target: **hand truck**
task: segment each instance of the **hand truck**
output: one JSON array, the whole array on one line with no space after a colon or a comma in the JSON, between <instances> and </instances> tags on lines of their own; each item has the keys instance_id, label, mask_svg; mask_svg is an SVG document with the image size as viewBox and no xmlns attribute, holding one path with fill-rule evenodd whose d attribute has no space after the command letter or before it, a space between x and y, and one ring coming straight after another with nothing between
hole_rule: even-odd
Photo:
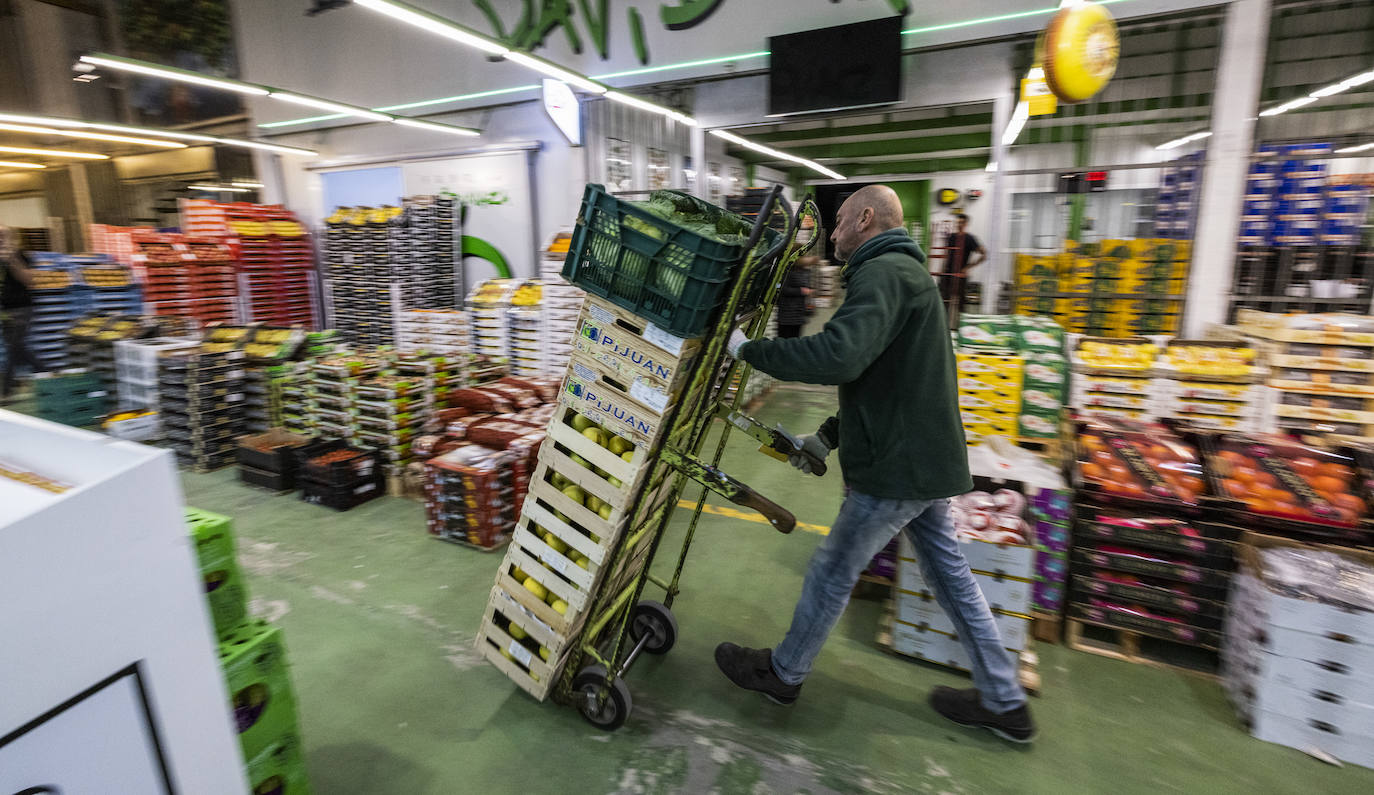
<instances>
[{"instance_id":1,"label":"hand truck","mask_svg":"<svg viewBox=\"0 0 1374 795\"><path fill-rule=\"evenodd\" d=\"M587 721L604 730L619 729L631 713L632 701L624 677L642 653L665 654L674 646L679 629L670 608L680 592L681 575L709 491L761 512L779 532L790 533L796 525L792 514L717 468L731 429L737 427L764 444L763 452L784 459L795 454L807 457L817 475L824 473L824 463L803 452L799 441L780 428L770 429L743 414L740 404L751 367L728 357L726 347L733 330L742 327L751 340L762 336L779 289L792 265L822 237L818 207L810 197L800 204L795 215L776 185L767 195L751 233L727 299L719 309L660 442L645 465L654 468L641 487L609 563L610 574L594 601L577 650L569 659L554 690L553 699L576 707ZM688 480L703 485L670 580L650 573L660 543ZM774 210L786 217L786 228L772 248L759 256L753 253ZM699 458L714 419L725 421L710 461ZM798 230L809 216L816 234L805 245L795 242ZM648 582L665 591L663 602L640 599ZM744 306L748 297L762 294L757 306Z\"/></svg>"}]
</instances>

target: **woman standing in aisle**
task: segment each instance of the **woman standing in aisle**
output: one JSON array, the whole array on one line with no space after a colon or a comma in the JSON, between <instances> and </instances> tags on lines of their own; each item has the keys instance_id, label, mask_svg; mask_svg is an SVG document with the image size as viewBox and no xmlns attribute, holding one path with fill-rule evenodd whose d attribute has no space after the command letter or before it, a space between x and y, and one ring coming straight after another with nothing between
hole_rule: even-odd
<instances>
[{"instance_id":1,"label":"woman standing in aisle","mask_svg":"<svg viewBox=\"0 0 1374 795\"><path fill-rule=\"evenodd\" d=\"M799 259L790 270L778 294L777 311L778 338L796 338L801 336L801 331L811 314L808 308L809 297L812 293L811 284L812 269L819 261L818 257L808 256Z\"/></svg>"},{"instance_id":2,"label":"woman standing in aisle","mask_svg":"<svg viewBox=\"0 0 1374 795\"><path fill-rule=\"evenodd\" d=\"M33 314L33 302L31 290L34 281L28 257L20 248L20 241L17 230L0 225L0 334L6 353L5 369L0 379L0 402L7 401L17 386L19 365L26 364L36 373L46 370L37 357L28 347L27 338Z\"/></svg>"}]
</instances>

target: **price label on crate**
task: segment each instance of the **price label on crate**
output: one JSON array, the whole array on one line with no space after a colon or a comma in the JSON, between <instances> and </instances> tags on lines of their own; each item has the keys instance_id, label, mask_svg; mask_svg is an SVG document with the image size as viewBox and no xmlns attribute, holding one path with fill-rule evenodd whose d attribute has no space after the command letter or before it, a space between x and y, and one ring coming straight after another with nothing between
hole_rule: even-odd
<instances>
[{"instance_id":1,"label":"price label on crate","mask_svg":"<svg viewBox=\"0 0 1374 795\"><path fill-rule=\"evenodd\" d=\"M102 398L107 396L107 391L94 391L86 393L86 397L91 398Z\"/></svg>"},{"instance_id":2,"label":"price label on crate","mask_svg":"<svg viewBox=\"0 0 1374 795\"><path fill-rule=\"evenodd\" d=\"M630 393L632 397L657 412L662 413L666 408L670 397L664 392L652 386L644 378L636 378L631 385Z\"/></svg>"},{"instance_id":3,"label":"price label on crate","mask_svg":"<svg viewBox=\"0 0 1374 795\"><path fill-rule=\"evenodd\" d=\"M585 366L577 362L572 362L573 370L577 377L586 381L593 382L598 378L596 372Z\"/></svg>"},{"instance_id":4,"label":"price label on crate","mask_svg":"<svg viewBox=\"0 0 1374 795\"><path fill-rule=\"evenodd\" d=\"M508 649L511 656L524 667L528 669L531 665L533 657L532 653L517 641L512 641Z\"/></svg>"},{"instance_id":5,"label":"price label on crate","mask_svg":"<svg viewBox=\"0 0 1374 795\"><path fill-rule=\"evenodd\" d=\"M567 558L551 550L549 553L540 553L540 558L552 568L556 572L566 577L569 562Z\"/></svg>"},{"instance_id":6,"label":"price label on crate","mask_svg":"<svg viewBox=\"0 0 1374 795\"><path fill-rule=\"evenodd\" d=\"M232 403L242 401L245 397L241 394L229 394L225 396L226 402Z\"/></svg>"},{"instance_id":7,"label":"price label on crate","mask_svg":"<svg viewBox=\"0 0 1374 795\"><path fill-rule=\"evenodd\" d=\"M654 324L650 323L645 326L643 337L649 342L674 355L680 355L686 340L661 329Z\"/></svg>"}]
</instances>

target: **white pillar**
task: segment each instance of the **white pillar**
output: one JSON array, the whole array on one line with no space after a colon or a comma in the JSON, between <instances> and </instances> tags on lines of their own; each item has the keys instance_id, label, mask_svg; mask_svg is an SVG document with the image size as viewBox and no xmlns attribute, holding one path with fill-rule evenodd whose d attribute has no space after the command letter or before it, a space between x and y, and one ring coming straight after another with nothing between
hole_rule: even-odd
<instances>
[{"instance_id":1,"label":"white pillar","mask_svg":"<svg viewBox=\"0 0 1374 795\"><path fill-rule=\"evenodd\" d=\"M1005 240L1009 239L1011 199L1008 194L1010 183L1005 174L1009 166L1007 159L1009 148L1003 144L1002 137L1011 117L1016 98L1011 92L1003 91L995 98L993 107L991 163L998 165L993 175L990 208L987 227L989 231L984 242L988 260L981 266L983 271L982 288L982 311L987 314L995 313L1001 284L1010 278L1010 257L1004 252Z\"/></svg>"},{"instance_id":2,"label":"white pillar","mask_svg":"<svg viewBox=\"0 0 1374 795\"><path fill-rule=\"evenodd\" d=\"M700 126L691 126L689 130L689 147L693 168L696 172L693 191L694 195L704 199L708 197L706 154L706 131Z\"/></svg>"},{"instance_id":3,"label":"white pillar","mask_svg":"<svg viewBox=\"0 0 1374 795\"><path fill-rule=\"evenodd\" d=\"M1242 204L1253 146L1253 137L1267 48L1271 0L1232 0L1227 9L1213 94L1212 135L1207 141L1207 155L1203 172L1183 328L1185 336L1198 337L1209 324L1224 322L1232 283Z\"/></svg>"}]
</instances>

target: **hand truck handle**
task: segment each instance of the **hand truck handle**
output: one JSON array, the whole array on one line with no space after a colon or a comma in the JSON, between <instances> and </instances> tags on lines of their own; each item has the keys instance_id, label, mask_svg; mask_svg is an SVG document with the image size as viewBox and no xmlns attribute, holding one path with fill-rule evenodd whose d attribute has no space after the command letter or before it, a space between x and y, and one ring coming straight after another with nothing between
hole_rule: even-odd
<instances>
[{"instance_id":1,"label":"hand truck handle","mask_svg":"<svg viewBox=\"0 0 1374 795\"><path fill-rule=\"evenodd\" d=\"M795 226L791 206L782 195L782 186L772 185L760 209L753 228L745 246L745 252L752 251L762 236L772 214L774 203L778 204L787 220L787 227L772 248L754 261L754 272L770 266L790 243Z\"/></svg>"}]
</instances>

